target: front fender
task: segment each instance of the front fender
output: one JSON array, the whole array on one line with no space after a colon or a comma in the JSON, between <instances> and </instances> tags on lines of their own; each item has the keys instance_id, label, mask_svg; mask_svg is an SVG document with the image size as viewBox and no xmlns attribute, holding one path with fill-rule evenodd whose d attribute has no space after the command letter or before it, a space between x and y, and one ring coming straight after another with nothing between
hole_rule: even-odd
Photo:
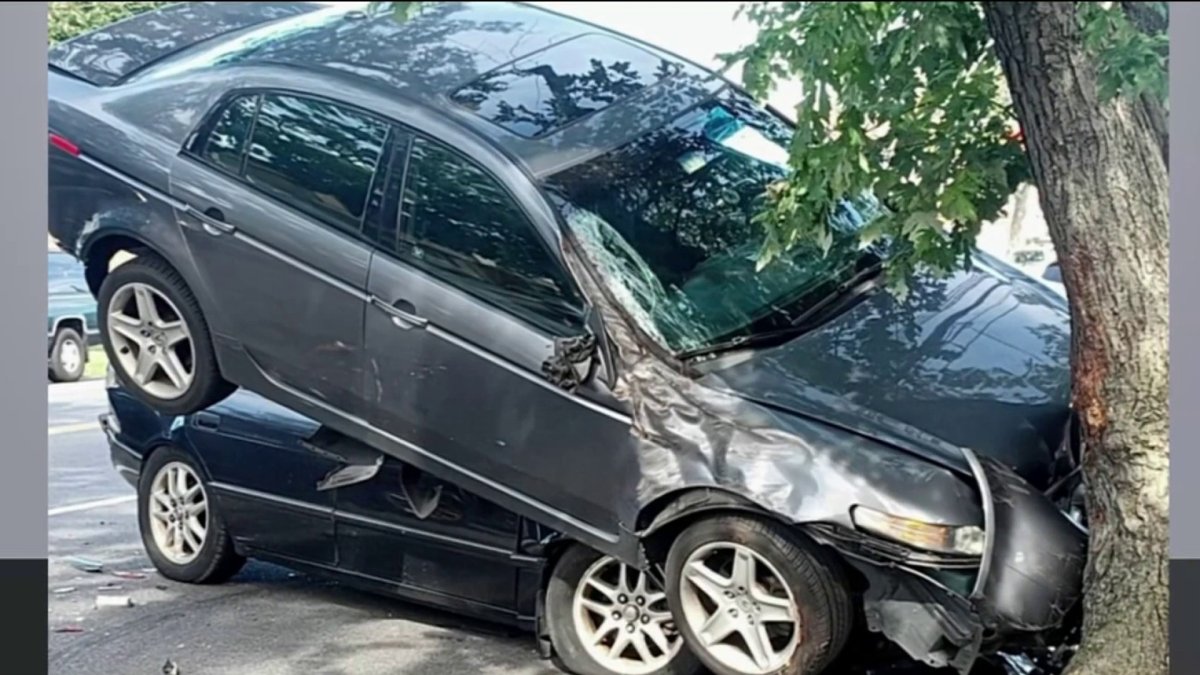
<instances>
[{"instance_id":1,"label":"front fender","mask_svg":"<svg viewBox=\"0 0 1200 675\"><path fill-rule=\"evenodd\" d=\"M983 525L982 501L971 474L964 475L888 445L822 423L760 408L754 411L756 418L744 428L729 425L716 433L694 434L686 451L642 442L643 504L656 504L681 488L716 488L786 521L799 524L824 523L852 528L851 509L859 505L929 523L949 525Z\"/></svg>"}]
</instances>

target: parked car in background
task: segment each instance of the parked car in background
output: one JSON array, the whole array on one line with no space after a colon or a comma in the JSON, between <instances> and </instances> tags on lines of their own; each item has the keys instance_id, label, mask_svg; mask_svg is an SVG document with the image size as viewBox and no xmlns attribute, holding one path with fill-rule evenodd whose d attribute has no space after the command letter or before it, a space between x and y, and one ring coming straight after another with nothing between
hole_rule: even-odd
<instances>
[{"instance_id":1,"label":"parked car in background","mask_svg":"<svg viewBox=\"0 0 1200 675\"><path fill-rule=\"evenodd\" d=\"M1037 641L1069 622L1080 595L1087 534L1078 513L1078 443L1068 398L1070 325L1063 301L1035 280L985 255L954 275L914 277L905 300L881 291L887 250L859 246L861 232L884 208L873 198L849 195L832 209L830 242L803 242L760 271L755 263L766 233L756 216L786 169L792 126L715 73L643 43L532 6L502 3L430 3L409 21L344 5L309 11L277 3L197 3L158 11L53 47L49 77L51 235L86 263L87 283L99 299L106 348L122 387L162 418L249 439L223 477L210 465L213 493L285 531L304 513L306 531L281 543L297 558L366 566L414 585L465 583L436 576L453 564L433 552L397 573L395 547L370 545L412 511L436 513L441 494L469 495L660 581L681 636L700 662L719 675L810 675L827 669L845 645L857 616L922 662L968 671L979 655ZM164 510L142 515L176 554L177 576L225 568L188 537L205 468L170 450L186 442L141 445L143 480ZM586 626L614 659L601 671L633 675L626 636L640 635L640 604L608 585L617 601L590 609ZM303 416L302 443L253 442L275 431L220 408L240 386ZM593 652L579 652L578 671L600 670ZM533 553L496 543L514 563ZM137 257L115 268L109 262L121 250Z\"/></svg>"},{"instance_id":2,"label":"parked car in background","mask_svg":"<svg viewBox=\"0 0 1200 675\"><path fill-rule=\"evenodd\" d=\"M100 344L100 333L97 323L97 304L87 285L82 264L72 256L58 251L49 251L47 261L48 279L48 373L51 380L57 382L71 382L82 378L87 362L89 346Z\"/></svg>"},{"instance_id":3,"label":"parked car in background","mask_svg":"<svg viewBox=\"0 0 1200 675\"><path fill-rule=\"evenodd\" d=\"M1042 276L1042 281L1049 287L1065 299L1066 295L1062 277L1061 266L1057 260L1046 266L1045 270Z\"/></svg>"}]
</instances>

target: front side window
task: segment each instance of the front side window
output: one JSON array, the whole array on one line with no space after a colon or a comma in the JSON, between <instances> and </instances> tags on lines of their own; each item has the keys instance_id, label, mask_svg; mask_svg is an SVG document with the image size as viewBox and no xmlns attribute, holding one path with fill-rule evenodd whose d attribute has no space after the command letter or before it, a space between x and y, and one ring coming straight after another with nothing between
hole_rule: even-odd
<instances>
[{"instance_id":1,"label":"front side window","mask_svg":"<svg viewBox=\"0 0 1200 675\"><path fill-rule=\"evenodd\" d=\"M682 354L754 334L785 329L828 290L878 259L859 248L857 231L881 211L873 198L842 202L834 217L835 239L827 255L817 242L803 242L759 272L755 264L766 232L755 217L766 206L769 186L787 176L788 144L791 131L785 123L740 94L727 92L630 144L550 177L545 183L567 223L606 282L607 287L642 329L669 351Z\"/></svg>"},{"instance_id":2,"label":"front side window","mask_svg":"<svg viewBox=\"0 0 1200 675\"><path fill-rule=\"evenodd\" d=\"M343 106L324 101L286 95L264 94L250 139L243 174L245 180L260 190L299 210L350 232L359 231L373 177L382 154L389 127L387 123Z\"/></svg>"},{"instance_id":3,"label":"front side window","mask_svg":"<svg viewBox=\"0 0 1200 675\"><path fill-rule=\"evenodd\" d=\"M553 334L570 334L581 326L581 306L563 270L514 199L497 181L468 160L433 142L418 138L413 143L403 198L402 216L406 222L410 249L402 252L419 266L460 289Z\"/></svg>"}]
</instances>

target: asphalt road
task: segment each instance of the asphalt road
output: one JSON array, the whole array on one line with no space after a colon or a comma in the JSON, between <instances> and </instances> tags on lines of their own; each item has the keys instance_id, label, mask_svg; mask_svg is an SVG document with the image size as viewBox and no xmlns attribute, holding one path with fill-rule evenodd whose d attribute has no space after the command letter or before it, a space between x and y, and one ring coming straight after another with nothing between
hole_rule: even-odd
<instances>
[{"instance_id":1,"label":"asphalt road","mask_svg":"<svg viewBox=\"0 0 1200 675\"><path fill-rule=\"evenodd\" d=\"M267 674L436 674L463 673L528 675L559 672L550 664L537 658L532 637L392 599L372 595L253 561L229 583L218 586L195 586L168 581L152 571L138 534L132 488L114 471L96 418L106 409L102 382L49 385L49 582L49 672L64 675L157 675L171 659L183 675ZM94 608L100 594L131 596L135 606ZM79 556L104 563L104 571L90 574L71 565L71 558ZM132 572L145 578L126 580L113 572Z\"/></svg>"}]
</instances>

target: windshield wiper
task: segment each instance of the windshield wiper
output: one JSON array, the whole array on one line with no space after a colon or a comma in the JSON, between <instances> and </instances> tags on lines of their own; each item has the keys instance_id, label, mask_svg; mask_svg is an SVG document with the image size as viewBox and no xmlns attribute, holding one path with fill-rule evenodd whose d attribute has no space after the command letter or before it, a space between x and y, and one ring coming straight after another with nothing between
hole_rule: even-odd
<instances>
[{"instance_id":1,"label":"windshield wiper","mask_svg":"<svg viewBox=\"0 0 1200 675\"><path fill-rule=\"evenodd\" d=\"M882 261L872 264L858 271L812 305L791 321L791 327L801 327L809 325L825 311L840 300L847 300L859 297L872 290L876 287L884 267Z\"/></svg>"},{"instance_id":2,"label":"windshield wiper","mask_svg":"<svg viewBox=\"0 0 1200 675\"><path fill-rule=\"evenodd\" d=\"M877 262L857 272L828 293L790 322L787 327L743 335L702 347L681 352L676 356L682 360L691 360L703 356L766 345L777 344L787 338L796 336L812 329L824 315L828 315L832 309L859 298L877 287L883 267L883 262Z\"/></svg>"}]
</instances>

